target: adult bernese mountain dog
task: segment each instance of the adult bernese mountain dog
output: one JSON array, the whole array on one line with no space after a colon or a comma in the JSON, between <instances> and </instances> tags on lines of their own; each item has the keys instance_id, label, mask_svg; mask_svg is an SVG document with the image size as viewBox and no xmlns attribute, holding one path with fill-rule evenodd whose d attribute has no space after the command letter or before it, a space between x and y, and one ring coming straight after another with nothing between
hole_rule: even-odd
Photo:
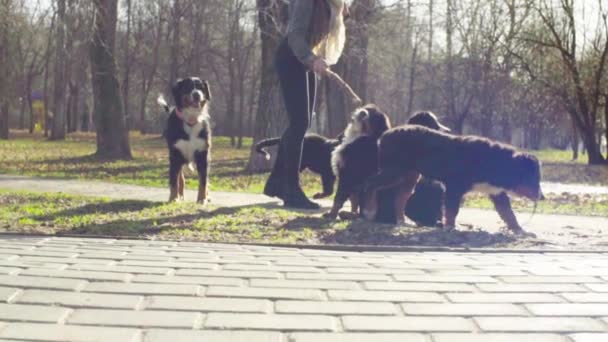
<instances>
[{"instance_id":1,"label":"adult bernese mountain dog","mask_svg":"<svg viewBox=\"0 0 608 342\"><path fill-rule=\"evenodd\" d=\"M351 212L355 213L359 212L359 202L360 192L367 178L377 173L377 153L379 137L391 127L389 117L373 104L369 104L354 111L351 120L344 133L343 141L332 153L332 169L338 179L338 183L332 207L328 213L324 214L324 218L335 219L348 198L351 202Z\"/></svg>"},{"instance_id":2,"label":"adult bernese mountain dog","mask_svg":"<svg viewBox=\"0 0 608 342\"><path fill-rule=\"evenodd\" d=\"M388 187L397 187L397 194L394 204L396 213L402 213L421 175L442 182L446 188L446 199L443 224L448 230L455 227L455 221L464 195L471 191L487 192L499 215L514 234L525 234L513 212L508 194L513 194L536 201L544 198L540 187L541 173L540 164L537 158L530 154L517 151L514 147L475 136L458 136L413 125L404 125L389 130L381 137L379 145L379 174L367 180L365 187L366 198L363 213L367 219L376 217L377 209L376 191ZM405 216L399 215L398 222L405 222Z\"/></svg>"},{"instance_id":3,"label":"adult bernese mountain dog","mask_svg":"<svg viewBox=\"0 0 608 342\"><path fill-rule=\"evenodd\" d=\"M300 170L301 172L307 169L321 176L322 187L323 191L314 195L313 198L318 199L329 197L333 194L336 177L333 172L331 164L331 156L334 149L341 143L342 135L339 136L338 139L332 139L316 134L307 134L304 138ZM265 148L277 145L281 142L281 137L262 140L257 143L255 147L256 151L264 156L268 161L270 158L270 153L265 150Z\"/></svg>"},{"instance_id":4,"label":"adult bernese mountain dog","mask_svg":"<svg viewBox=\"0 0 608 342\"><path fill-rule=\"evenodd\" d=\"M179 79L172 88L172 92L176 106L170 113L164 134L169 152L169 176L170 192L169 201L183 200L185 182L183 168L187 163L191 168L195 165L198 173L199 183L197 201L204 204L208 198L208 178L211 142L211 129L208 112L211 99L211 93L209 83L197 77L190 77ZM168 111L169 107L161 96L157 101Z\"/></svg>"}]
</instances>

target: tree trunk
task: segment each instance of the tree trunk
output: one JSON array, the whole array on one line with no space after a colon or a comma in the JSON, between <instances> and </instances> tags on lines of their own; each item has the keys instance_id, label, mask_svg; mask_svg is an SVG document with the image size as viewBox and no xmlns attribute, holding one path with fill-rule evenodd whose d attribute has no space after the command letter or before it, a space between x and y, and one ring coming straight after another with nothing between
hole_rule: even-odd
<instances>
[{"instance_id":1,"label":"tree trunk","mask_svg":"<svg viewBox=\"0 0 608 342\"><path fill-rule=\"evenodd\" d=\"M114 56L117 19L117 0L94 0L96 9L95 14L95 24L90 51L91 55L91 73L94 97L94 114L97 137L97 150L96 155L101 158L118 159L131 159L131 154L123 109L119 83L117 75L116 64Z\"/></svg>"},{"instance_id":2,"label":"tree trunk","mask_svg":"<svg viewBox=\"0 0 608 342\"><path fill-rule=\"evenodd\" d=\"M56 37L54 75L53 110L53 116L50 140L64 140L66 133L66 96L65 92L66 84L66 61L67 57L65 45L66 39L66 7L65 0L57 0L57 17L58 23L55 36Z\"/></svg>"},{"instance_id":3,"label":"tree trunk","mask_svg":"<svg viewBox=\"0 0 608 342\"><path fill-rule=\"evenodd\" d=\"M283 32L287 22L287 5L284 1L268 0L256 0L261 41L261 78L257 110L253 135L254 143L266 137L280 135L285 127L286 117L283 100L281 95L278 78L273 65L274 54L284 34ZM252 172L256 171L267 170L272 164L260 157L252 145L247 170Z\"/></svg>"},{"instance_id":4,"label":"tree trunk","mask_svg":"<svg viewBox=\"0 0 608 342\"><path fill-rule=\"evenodd\" d=\"M0 139L5 140L9 139L9 102L5 101L1 104L0 109Z\"/></svg>"},{"instance_id":5,"label":"tree trunk","mask_svg":"<svg viewBox=\"0 0 608 342\"><path fill-rule=\"evenodd\" d=\"M131 21L132 0L126 0L127 8L126 18L127 22L127 27L125 36L124 59L124 77L122 87L123 92L124 108L126 119L127 130L131 128L133 122L133 118L131 114L129 102L129 92L130 70L131 65L130 60L131 59L130 52Z\"/></svg>"}]
</instances>

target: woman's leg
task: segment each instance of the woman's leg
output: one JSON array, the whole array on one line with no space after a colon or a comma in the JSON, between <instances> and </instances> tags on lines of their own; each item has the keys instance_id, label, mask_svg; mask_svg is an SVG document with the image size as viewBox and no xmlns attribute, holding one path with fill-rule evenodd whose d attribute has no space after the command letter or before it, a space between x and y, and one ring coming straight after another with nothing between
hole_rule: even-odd
<instances>
[{"instance_id":1,"label":"woman's leg","mask_svg":"<svg viewBox=\"0 0 608 342\"><path fill-rule=\"evenodd\" d=\"M285 51L287 44L282 44L277 54L277 70L288 117L288 127L283 133L275 166L265 189L266 194L274 190L274 196L282 197L286 206L299 208L316 209L320 206L310 201L303 192L299 184L299 175L304 135L308 129L316 87L316 81L312 73L307 73L305 68L289 51ZM277 183L283 183L283 196L277 195Z\"/></svg>"}]
</instances>

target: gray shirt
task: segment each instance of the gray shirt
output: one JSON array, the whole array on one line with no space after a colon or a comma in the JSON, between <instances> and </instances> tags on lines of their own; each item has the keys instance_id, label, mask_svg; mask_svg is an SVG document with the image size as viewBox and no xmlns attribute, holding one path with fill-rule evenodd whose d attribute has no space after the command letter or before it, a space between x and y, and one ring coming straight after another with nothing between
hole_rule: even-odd
<instances>
[{"instance_id":1,"label":"gray shirt","mask_svg":"<svg viewBox=\"0 0 608 342\"><path fill-rule=\"evenodd\" d=\"M290 0L289 11L289 18L287 30L287 35L288 43L291 49L300 62L307 66L310 66L316 57L312 51L308 40L312 15L313 12L314 0Z\"/></svg>"}]
</instances>

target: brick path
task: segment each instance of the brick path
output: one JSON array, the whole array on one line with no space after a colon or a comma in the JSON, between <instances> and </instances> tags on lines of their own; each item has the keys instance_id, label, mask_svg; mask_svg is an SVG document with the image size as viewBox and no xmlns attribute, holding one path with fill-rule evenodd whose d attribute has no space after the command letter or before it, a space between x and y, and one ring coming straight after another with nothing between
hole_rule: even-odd
<instances>
[{"instance_id":1,"label":"brick path","mask_svg":"<svg viewBox=\"0 0 608 342\"><path fill-rule=\"evenodd\" d=\"M608 254L546 253L446 253L431 252L391 253L357 253L214 244L147 241L58 238L12 238L0 236L0 341L137 341L141 342L180 341L231 341L322 342L326 341L501 342L603 342L608 340Z\"/></svg>"}]
</instances>

